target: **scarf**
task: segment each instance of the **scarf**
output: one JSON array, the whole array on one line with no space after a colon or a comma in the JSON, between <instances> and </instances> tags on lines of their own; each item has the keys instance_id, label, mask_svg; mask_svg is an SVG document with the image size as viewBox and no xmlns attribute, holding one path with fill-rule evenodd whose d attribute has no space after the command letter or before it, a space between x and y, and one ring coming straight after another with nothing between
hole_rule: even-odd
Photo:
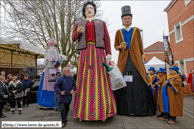
<instances>
[{"instance_id":1,"label":"scarf","mask_svg":"<svg viewBox=\"0 0 194 129\"><path fill-rule=\"evenodd\" d=\"M20 83L20 81L18 79L16 83L15 84L12 80L10 83L10 86L12 83L14 87L18 86L16 85Z\"/></svg>"}]
</instances>

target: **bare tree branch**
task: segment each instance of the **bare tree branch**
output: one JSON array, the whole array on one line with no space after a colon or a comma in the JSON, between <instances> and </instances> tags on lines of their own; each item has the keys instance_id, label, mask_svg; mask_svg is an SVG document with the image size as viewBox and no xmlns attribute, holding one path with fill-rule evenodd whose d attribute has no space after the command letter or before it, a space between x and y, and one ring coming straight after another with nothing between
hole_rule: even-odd
<instances>
[{"instance_id":1,"label":"bare tree branch","mask_svg":"<svg viewBox=\"0 0 194 129\"><path fill-rule=\"evenodd\" d=\"M66 66L70 61L73 65L77 65L77 42L72 42L71 37L73 28L77 22L83 19L82 12L83 2L84 4L85 0L2 0L1 8L3 8L6 15L2 19L1 25L3 30L2 34L8 38L11 38L19 40L44 48L48 47L46 43L50 37L56 38L57 42L56 46L61 54L66 55L68 58L63 65ZM99 2L96 2L98 11L96 18L101 18L103 13L100 9L99 10L100 6Z\"/></svg>"}]
</instances>

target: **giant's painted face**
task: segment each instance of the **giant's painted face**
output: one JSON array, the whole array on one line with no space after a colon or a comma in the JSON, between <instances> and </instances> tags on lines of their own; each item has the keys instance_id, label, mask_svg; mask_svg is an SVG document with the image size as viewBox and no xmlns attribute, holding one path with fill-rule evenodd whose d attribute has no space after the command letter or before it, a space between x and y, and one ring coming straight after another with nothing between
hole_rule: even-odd
<instances>
[{"instance_id":1,"label":"giant's painted face","mask_svg":"<svg viewBox=\"0 0 194 129\"><path fill-rule=\"evenodd\" d=\"M47 43L48 45L53 46L57 44L57 40L53 38L52 38L48 40Z\"/></svg>"},{"instance_id":2,"label":"giant's painted face","mask_svg":"<svg viewBox=\"0 0 194 129\"><path fill-rule=\"evenodd\" d=\"M125 15L127 16L123 16L123 21L122 21L124 26L130 26L132 21L132 19L130 15Z\"/></svg>"},{"instance_id":3,"label":"giant's painted face","mask_svg":"<svg viewBox=\"0 0 194 129\"><path fill-rule=\"evenodd\" d=\"M86 18L91 17L95 16L94 15L94 11L95 13L94 8L91 4L89 4L86 6L85 13Z\"/></svg>"}]
</instances>

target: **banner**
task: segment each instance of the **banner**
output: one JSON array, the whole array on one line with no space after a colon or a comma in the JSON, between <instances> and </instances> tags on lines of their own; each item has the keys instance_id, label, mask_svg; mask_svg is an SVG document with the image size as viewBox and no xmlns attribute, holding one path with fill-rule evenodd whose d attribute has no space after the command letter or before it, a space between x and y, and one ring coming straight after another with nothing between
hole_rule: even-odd
<instances>
[{"instance_id":1,"label":"banner","mask_svg":"<svg viewBox=\"0 0 194 129\"><path fill-rule=\"evenodd\" d=\"M163 36L164 46L164 53L165 61L168 65L170 67L174 66L174 59L171 47L170 46L169 39L168 41L168 36Z\"/></svg>"}]
</instances>

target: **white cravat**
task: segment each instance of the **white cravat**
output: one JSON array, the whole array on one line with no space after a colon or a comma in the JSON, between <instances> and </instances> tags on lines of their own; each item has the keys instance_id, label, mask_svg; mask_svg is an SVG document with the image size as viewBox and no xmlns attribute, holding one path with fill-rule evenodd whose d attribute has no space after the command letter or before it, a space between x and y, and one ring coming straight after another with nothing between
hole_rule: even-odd
<instances>
[{"instance_id":1,"label":"white cravat","mask_svg":"<svg viewBox=\"0 0 194 129\"><path fill-rule=\"evenodd\" d=\"M131 28L131 26L127 27L129 28L125 28L128 32Z\"/></svg>"}]
</instances>

